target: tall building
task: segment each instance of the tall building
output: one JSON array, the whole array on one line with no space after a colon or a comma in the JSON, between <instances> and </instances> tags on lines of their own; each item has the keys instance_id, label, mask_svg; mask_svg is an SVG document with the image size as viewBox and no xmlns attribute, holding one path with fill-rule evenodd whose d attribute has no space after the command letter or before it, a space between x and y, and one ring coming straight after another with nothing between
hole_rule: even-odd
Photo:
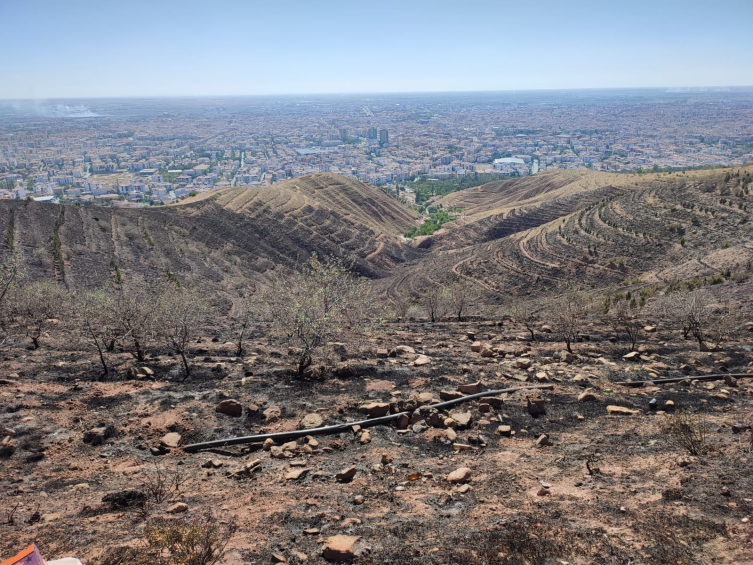
<instances>
[{"instance_id":1,"label":"tall building","mask_svg":"<svg viewBox=\"0 0 753 565\"><path fill-rule=\"evenodd\" d=\"M373 127L369 127L371 128L368 128L368 139L377 139L377 128Z\"/></svg>"},{"instance_id":2,"label":"tall building","mask_svg":"<svg viewBox=\"0 0 753 565\"><path fill-rule=\"evenodd\" d=\"M348 139L348 129L346 128L339 128L339 135L341 140L343 141L347 141Z\"/></svg>"},{"instance_id":3,"label":"tall building","mask_svg":"<svg viewBox=\"0 0 753 565\"><path fill-rule=\"evenodd\" d=\"M386 129L382 129L380 130L379 131L379 141L381 144L385 144L389 143L389 137L388 130Z\"/></svg>"}]
</instances>

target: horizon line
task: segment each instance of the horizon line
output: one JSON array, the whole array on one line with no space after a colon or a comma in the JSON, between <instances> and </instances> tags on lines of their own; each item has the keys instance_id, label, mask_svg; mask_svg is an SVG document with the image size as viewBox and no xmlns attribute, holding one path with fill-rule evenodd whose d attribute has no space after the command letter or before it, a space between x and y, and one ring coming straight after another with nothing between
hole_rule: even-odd
<instances>
[{"instance_id":1,"label":"horizon line","mask_svg":"<svg viewBox=\"0 0 753 565\"><path fill-rule=\"evenodd\" d=\"M695 91L709 89L753 89L753 84L749 85L717 85L695 86L638 86L604 87L550 88L528 89L524 88L516 89L457 90L435 90L417 91L413 90L397 91L360 91L326 92L313 92L250 94L177 94L155 95L142 94L127 96L116 96L112 95L98 96L66 96L23 98L0 98L0 102L73 100L142 99L175 99L226 98L279 97L310 96L345 96L368 95L429 94L478 94L485 93L546 92L610 91L619 90L658 90L665 89Z\"/></svg>"}]
</instances>

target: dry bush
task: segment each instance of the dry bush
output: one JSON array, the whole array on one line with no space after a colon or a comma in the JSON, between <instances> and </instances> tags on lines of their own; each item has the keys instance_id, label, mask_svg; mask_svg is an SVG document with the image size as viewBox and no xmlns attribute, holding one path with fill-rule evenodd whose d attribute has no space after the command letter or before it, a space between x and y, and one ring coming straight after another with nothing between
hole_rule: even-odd
<instances>
[{"instance_id":1,"label":"dry bush","mask_svg":"<svg viewBox=\"0 0 753 565\"><path fill-rule=\"evenodd\" d=\"M184 380L190 376L191 370L188 360L190 352L190 344L195 341L208 319L211 305L207 295L199 289L174 286L168 286L159 294L156 314L157 332L170 350L179 355L182 361L184 373Z\"/></svg>"},{"instance_id":2,"label":"dry bush","mask_svg":"<svg viewBox=\"0 0 753 565\"><path fill-rule=\"evenodd\" d=\"M338 258L320 260L314 253L302 270L295 273L274 272L270 285L255 296L254 306L260 317L270 322L273 332L280 336L290 345L296 348L296 367L299 378L310 367L316 355L320 354L328 342L339 341L347 334L350 342L357 341L370 332L380 320L380 309L364 280L356 277L351 271L350 265Z\"/></svg>"},{"instance_id":3,"label":"dry bush","mask_svg":"<svg viewBox=\"0 0 753 565\"><path fill-rule=\"evenodd\" d=\"M79 330L85 342L96 350L103 369L103 376L107 376L109 372L109 367L107 362L106 353L112 350L115 340L115 331L111 296L106 291L85 291L75 296L73 303L73 311L79 322Z\"/></svg>"},{"instance_id":4,"label":"dry bush","mask_svg":"<svg viewBox=\"0 0 753 565\"><path fill-rule=\"evenodd\" d=\"M523 327L531 334L531 341L535 341L535 331L540 323L540 314L536 306L531 302L519 297L513 300L509 305L507 309L507 313L511 321L515 324Z\"/></svg>"},{"instance_id":5,"label":"dry bush","mask_svg":"<svg viewBox=\"0 0 753 565\"><path fill-rule=\"evenodd\" d=\"M14 306L13 316L18 322L23 332L32 342L33 349L37 349L40 345L40 340L49 326L52 320L61 317L66 310L69 300L69 295L63 288L53 281L36 281L25 285L19 289Z\"/></svg>"},{"instance_id":6,"label":"dry bush","mask_svg":"<svg viewBox=\"0 0 753 565\"><path fill-rule=\"evenodd\" d=\"M709 428L707 419L703 415L688 413L690 412L681 411L674 414L667 415L661 426L662 432L668 435L673 443L686 450L692 455L702 455L709 451L708 438Z\"/></svg>"},{"instance_id":7,"label":"dry bush","mask_svg":"<svg viewBox=\"0 0 753 565\"><path fill-rule=\"evenodd\" d=\"M15 299L19 284L24 277L20 269L21 261L20 253L13 253L0 263L0 347L10 344L11 338L10 322L13 316L13 310L11 306Z\"/></svg>"},{"instance_id":8,"label":"dry bush","mask_svg":"<svg viewBox=\"0 0 753 565\"><path fill-rule=\"evenodd\" d=\"M707 351L719 349L720 345L734 336L740 327L739 309L730 304L724 304L717 302L708 290L697 290L684 293L672 293L664 297L661 303L665 317L681 328L685 338L693 337L698 343L700 351Z\"/></svg>"},{"instance_id":9,"label":"dry bush","mask_svg":"<svg viewBox=\"0 0 753 565\"><path fill-rule=\"evenodd\" d=\"M115 337L120 346L127 351L140 362L145 361L147 352L154 343L158 337L159 291L154 288L150 291L136 285L129 287L119 285L113 295L111 306L115 331Z\"/></svg>"},{"instance_id":10,"label":"dry bush","mask_svg":"<svg viewBox=\"0 0 753 565\"><path fill-rule=\"evenodd\" d=\"M449 278L445 288L447 304L447 309L459 322L463 322L463 316L466 315L475 308L480 297L480 293L473 282L465 279L458 274Z\"/></svg>"},{"instance_id":11,"label":"dry bush","mask_svg":"<svg viewBox=\"0 0 753 565\"><path fill-rule=\"evenodd\" d=\"M143 489L150 501L159 504L171 498L180 494L186 478L184 472L178 467L171 471L165 469L159 465L156 465L153 471L147 474L143 485Z\"/></svg>"},{"instance_id":12,"label":"dry bush","mask_svg":"<svg viewBox=\"0 0 753 565\"><path fill-rule=\"evenodd\" d=\"M234 522L221 524L210 512L199 518L187 520L154 519L147 524L143 533L146 543L146 548L116 547L107 550L100 562L104 565L132 565L137 563L144 565L214 565L221 562L225 555L227 545L237 529Z\"/></svg>"},{"instance_id":13,"label":"dry bush","mask_svg":"<svg viewBox=\"0 0 753 565\"><path fill-rule=\"evenodd\" d=\"M554 334L565 344L568 352L572 353L572 343L577 340L579 334L588 321L591 311L591 304L589 296L584 292L575 288L571 288L562 295L549 300L546 310L551 319L551 323Z\"/></svg>"},{"instance_id":14,"label":"dry bush","mask_svg":"<svg viewBox=\"0 0 753 565\"><path fill-rule=\"evenodd\" d=\"M644 326L643 321L640 315L643 307L641 303L635 299L629 300L625 298L610 303L608 314L610 324L617 335L623 335L630 344L630 351L633 351Z\"/></svg>"},{"instance_id":15,"label":"dry bush","mask_svg":"<svg viewBox=\"0 0 753 565\"><path fill-rule=\"evenodd\" d=\"M448 306L448 297L446 289L442 285L436 284L425 289L422 293L419 302L432 323L442 318L446 315Z\"/></svg>"}]
</instances>

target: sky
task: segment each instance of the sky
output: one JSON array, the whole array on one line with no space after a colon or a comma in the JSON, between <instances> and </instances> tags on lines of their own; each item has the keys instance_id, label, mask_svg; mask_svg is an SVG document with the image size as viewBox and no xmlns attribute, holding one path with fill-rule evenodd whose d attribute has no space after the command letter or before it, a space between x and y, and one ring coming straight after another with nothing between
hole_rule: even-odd
<instances>
[{"instance_id":1,"label":"sky","mask_svg":"<svg viewBox=\"0 0 753 565\"><path fill-rule=\"evenodd\" d=\"M748 86L753 85L753 0L541 0L534 2L499 0L350 0L346 1L164 0L0 0L3 40L0 49L0 99L248 95L335 93L515 90L650 87Z\"/></svg>"}]
</instances>

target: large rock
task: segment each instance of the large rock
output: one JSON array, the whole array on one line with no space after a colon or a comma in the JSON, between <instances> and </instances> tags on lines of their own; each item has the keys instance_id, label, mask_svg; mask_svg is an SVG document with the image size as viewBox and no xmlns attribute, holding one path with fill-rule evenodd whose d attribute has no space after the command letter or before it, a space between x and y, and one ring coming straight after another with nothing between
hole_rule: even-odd
<instances>
[{"instance_id":1,"label":"large rock","mask_svg":"<svg viewBox=\"0 0 753 565\"><path fill-rule=\"evenodd\" d=\"M431 359L428 356L424 355L419 355L415 360L413 363L414 366L422 366L427 365L431 363Z\"/></svg>"},{"instance_id":2,"label":"large rock","mask_svg":"<svg viewBox=\"0 0 753 565\"><path fill-rule=\"evenodd\" d=\"M303 417L299 423L298 426L299 429L309 429L318 428L323 426L323 419L320 415L315 413L311 413Z\"/></svg>"},{"instance_id":3,"label":"large rock","mask_svg":"<svg viewBox=\"0 0 753 565\"><path fill-rule=\"evenodd\" d=\"M464 396L461 392L445 390L440 390L440 400L447 401L456 399L461 398Z\"/></svg>"},{"instance_id":4,"label":"large rock","mask_svg":"<svg viewBox=\"0 0 753 565\"><path fill-rule=\"evenodd\" d=\"M364 551L359 542L360 538L356 536L340 535L328 537L322 549L322 555L327 561L342 562L346 562L351 561L360 555Z\"/></svg>"},{"instance_id":5,"label":"large rock","mask_svg":"<svg viewBox=\"0 0 753 565\"><path fill-rule=\"evenodd\" d=\"M466 467L462 467L452 472L447 476L447 480L451 483L456 484L460 484L468 482L471 478L472 474L472 470Z\"/></svg>"},{"instance_id":6,"label":"large rock","mask_svg":"<svg viewBox=\"0 0 753 565\"><path fill-rule=\"evenodd\" d=\"M335 477L338 481L343 482L348 482L353 479L353 478L357 472L357 468L354 466L346 468L337 473Z\"/></svg>"},{"instance_id":7,"label":"large rock","mask_svg":"<svg viewBox=\"0 0 753 565\"><path fill-rule=\"evenodd\" d=\"M480 341L476 341L471 344L471 351L474 352L481 352L483 347L482 343Z\"/></svg>"},{"instance_id":8,"label":"large rock","mask_svg":"<svg viewBox=\"0 0 753 565\"><path fill-rule=\"evenodd\" d=\"M468 428L471 424L472 416L470 412L464 412L460 413L451 413L452 418L455 422L455 427L458 429L464 429Z\"/></svg>"},{"instance_id":9,"label":"large rock","mask_svg":"<svg viewBox=\"0 0 753 565\"><path fill-rule=\"evenodd\" d=\"M220 402L215 408L216 412L227 415L233 417L238 417L242 416L243 409L242 405L239 401L232 399L227 399Z\"/></svg>"}]
</instances>

